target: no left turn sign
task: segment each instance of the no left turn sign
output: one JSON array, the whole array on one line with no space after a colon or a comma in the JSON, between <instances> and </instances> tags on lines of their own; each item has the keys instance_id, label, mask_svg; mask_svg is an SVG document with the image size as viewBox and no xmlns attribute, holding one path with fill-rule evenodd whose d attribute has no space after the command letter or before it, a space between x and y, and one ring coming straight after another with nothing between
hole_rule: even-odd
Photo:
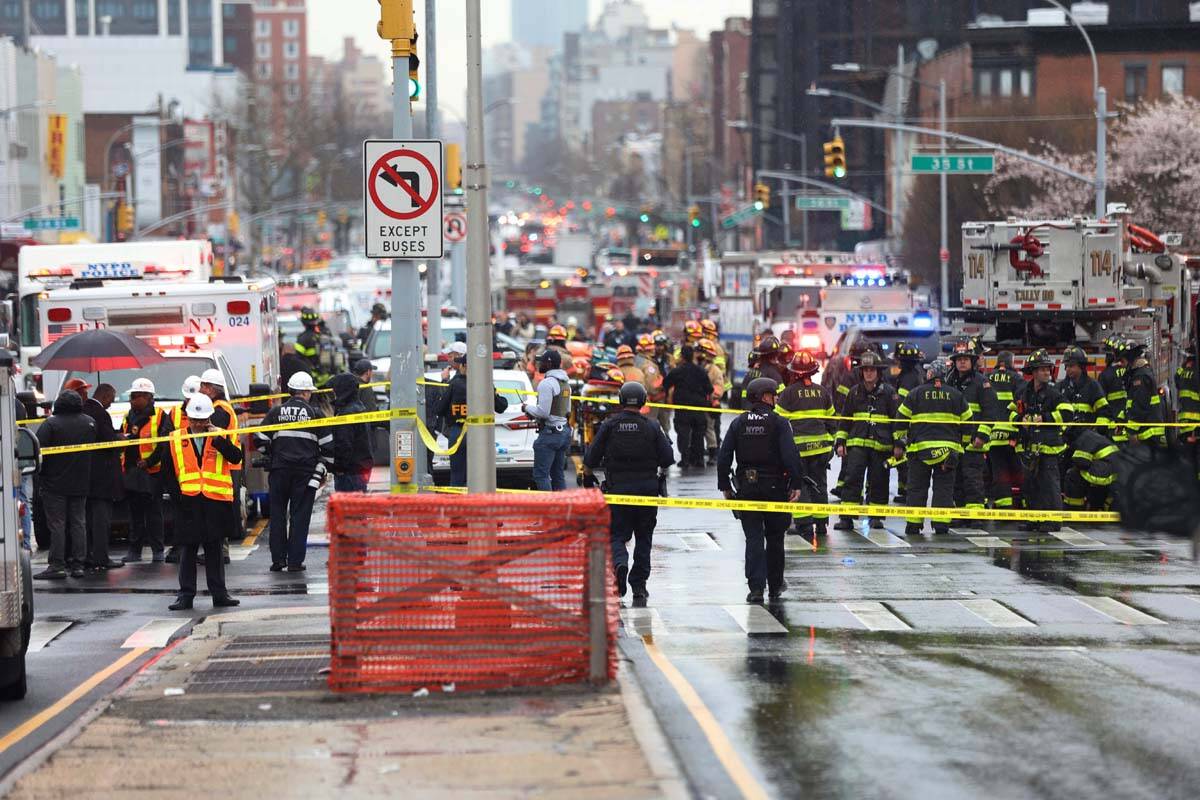
<instances>
[{"instance_id":1,"label":"no left turn sign","mask_svg":"<svg viewBox=\"0 0 1200 800\"><path fill-rule=\"evenodd\" d=\"M442 162L442 142L433 140L398 141L386 140L369 140L364 143L364 208L366 256L373 259L384 258L414 259L441 258L444 252L441 166Z\"/></svg>"},{"instance_id":2,"label":"no left turn sign","mask_svg":"<svg viewBox=\"0 0 1200 800\"><path fill-rule=\"evenodd\" d=\"M444 225L444 236L446 240L451 243L458 243L464 241L467 235L467 218L461 211L452 211L445 214Z\"/></svg>"}]
</instances>

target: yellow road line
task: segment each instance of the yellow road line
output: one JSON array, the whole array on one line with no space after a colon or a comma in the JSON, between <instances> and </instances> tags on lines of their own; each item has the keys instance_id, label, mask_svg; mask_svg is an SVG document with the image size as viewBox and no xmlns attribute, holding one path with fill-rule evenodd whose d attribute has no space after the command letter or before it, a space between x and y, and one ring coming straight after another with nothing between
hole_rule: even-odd
<instances>
[{"instance_id":1,"label":"yellow road line","mask_svg":"<svg viewBox=\"0 0 1200 800\"><path fill-rule=\"evenodd\" d=\"M262 518L257 521L249 534L244 539L242 543L243 548L253 546L257 539L265 528L268 522L266 518Z\"/></svg>"},{"instance_id":2,"label":"yellow road line","mask_svg":"<svg viewBox=\"0 0 1200 800\"><path fill-rule=\"evenodd\" d=\"M718 759L743 796L749 800L767 800L769 796L766 790L755 778L737 753L725 732L689 682L657 647L651 635L644 635L643 642L648 655L672 686L703 732Z\"/></svg>"},{"instance_id":3,"label":"yellow road line","mask_svg":"<svg viewBox=\"0 0 1200 800\"><path fill-rule=\"evenodd\" d=\"M0 739L0 753L4 752L61 713L104 681L148 652L150 648L138 648L129 651L111 664L85 680L53 704L30 718Z\"/></svg>"}]
</instances>

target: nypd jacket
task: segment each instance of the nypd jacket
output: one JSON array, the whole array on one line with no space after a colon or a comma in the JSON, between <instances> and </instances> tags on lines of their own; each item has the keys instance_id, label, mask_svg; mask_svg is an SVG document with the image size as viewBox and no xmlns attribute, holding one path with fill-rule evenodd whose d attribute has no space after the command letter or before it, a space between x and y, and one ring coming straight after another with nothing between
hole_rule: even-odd
<instances>
[{"instance_id":1,"label":"nypd jacket","mask_svg":"<svg viewBox=\"0 0 1200 800\"><path fill-rule=\"evenodd\" d=\"M656 479L658 469L669 467L674 460L670 444L658 423L633 410L623 410L616 414L609 415L600 426L584 457L584 463L590 469L603 468L608 482L615 490L632 483L647 483Z\"/></svg>"},{"instance_id":2,"label":"nypd jacket","mask_svg":"<svg viewBox=\"0 0 1200 800\"><path fill-rule=\"evenodd\" d=\"M790 425L766 403L756 403L751 409L737 417L724 435L718 455L718 489L723 492L732 490L731 477L735 456L739 475L750 469L756 470L763 475L778 476L781 484L794 490L799 488L803 469L796 446L792 438Z\"/></svg>"},{"instance_id":3,"label":"nypd jacket","mask_svg":"<svg viewBox=\"0 0 1200 800\"><path fill-rule=\"evenodd\" d=\"M963 454L962 429L972 430L975 426L959 424L972 419L972 412L959 389L939 380L932 380L909 392L897 411L897 417L905 422L896 423L894 431L895 443L906 447L907 454L931 465L942 462L952 453Z\"/></svg>"},{"instance_id":4,"label":"nypd jacket","mask_svg":"<svg viewBox=\"0 0 1200 800\"><path fill-rule=\"evenodd\" d=\"M870 390L863 381L851 388L844 405L842 416L853 418L841 421L836 437L837 444L849 447L861 447L890 453L893 446L893 426L891 422L897 412L899 400L896 390L888 383L878 383Z\"/></svg>"},{"instance_id":5,"label":"nypd jacket","mask_svg":"<svg viewBox=\"0 0 1200 800\"><path fill-rule=\"evenodd\" d=\"M334 462L334 436L327 428L313 427L254 433L256 448L270 456L269 469L291 469L312 471L319 484ZM272 425L305 422L322 419L323 415L307 402L295 396L272 408L261 423L264 427Z\"/></svg>"},{"instance_id":6,"label":"nypd jacket","mask_svg":"<svg viewBox=\"0 0 1200 800\"><path fill-rule=\"evenodd\" d=\"M829 391L823 386L808 379L802 379L787 387L777 399L776 412L790 422L794 442L802 458L809 458L832 452L834 436L837 431L837 422L832 419L835 413Z\"/></svg>"}]
</instances>

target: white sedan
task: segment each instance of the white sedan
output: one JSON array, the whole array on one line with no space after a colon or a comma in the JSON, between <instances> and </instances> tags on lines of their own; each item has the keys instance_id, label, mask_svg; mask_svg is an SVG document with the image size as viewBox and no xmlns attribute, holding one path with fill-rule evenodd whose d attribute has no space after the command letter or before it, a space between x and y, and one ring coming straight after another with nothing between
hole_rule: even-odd
<instances>
[{"instance_id":1,"label":"white sedan","mask_svg":"<svg viewBox=\"0 0 1200 800\"><path fill-rule=\"evenodd\" d=\"M533 389L529 376L523 371L498 369L493 372L494 384L498 392L507 399L509 404L506 411L496 415L495 434L496 466L498 477L524 485L531 482L533 463L533 442L536 436L536 421L521 412L521 402L531 402ZM449 473L449 460L447 456L435 455L433 462L435 478L447 477ZM425 373L426 380L435 382L440 381L440 372L434 371ZM440 433L438 437L439 448L444 449L450 445Z\"/></svg>"}]
</instances>

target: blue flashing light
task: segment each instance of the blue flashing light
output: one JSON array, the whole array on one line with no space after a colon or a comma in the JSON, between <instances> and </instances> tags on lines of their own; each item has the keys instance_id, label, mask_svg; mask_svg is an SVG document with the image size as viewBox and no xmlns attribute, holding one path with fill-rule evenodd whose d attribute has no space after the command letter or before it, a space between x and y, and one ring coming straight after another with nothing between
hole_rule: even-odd
<instances>
[{"instance_id":1,"label":"blue flashing light","mask_svg":"<svg viewBox=\"0 0 1200 800\"><path fill-rule=\"evenodd\" d=\"M912 323L913 327L919 329L931 329L933 325L932 317L927 313L918 313L913 315Z\"/></svg>"}]
</instances>

